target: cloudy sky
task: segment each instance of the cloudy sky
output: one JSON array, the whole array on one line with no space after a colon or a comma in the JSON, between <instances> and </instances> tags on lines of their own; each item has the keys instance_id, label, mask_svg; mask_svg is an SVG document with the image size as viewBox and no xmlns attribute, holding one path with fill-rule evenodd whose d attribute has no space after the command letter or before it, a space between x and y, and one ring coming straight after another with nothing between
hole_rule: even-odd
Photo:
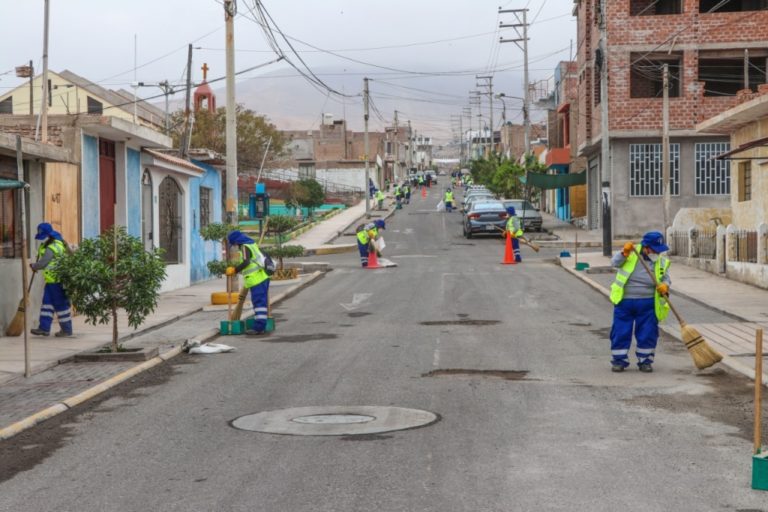
<instances>
[{"instance_id":1,"label":"cloudy sky","mask_svg":"<svg viewBox=\"0 0 768 512\"><path fill-rule=\"evenodd\" d=\"M270 116L281 128L313 128L323 112L350 119L350 124L356 128L363 76L371 77L371 93L378 112L372 116L374 124L390 123L396 109L401 119L410 119L420 132L442 138L451 132L451 115L459 115L468 104L469 91L477 89L475 74L494 74L494 90L510 96L522 96L522 53L514 43L498 44L499 36L515 38L514 29L498 29L499 22L515 23L513 14L499 14L498 9L528 8L531 82L550 78L557 63L575 53L575 23L571 13L573 0L391 0L385 3L368 0L261 0L280 50L307 75L311 69L322 83L314 86L284 61L241 74L238 78L238 101ZM129 88L134 78L134 39L137 47L137 80L148 83L164 81L183 83L188 42L194 45L193 80L201 81L203 61L211 68L209 79L224 75L224 10L219 0L51 0L49 66L52 71L67 69L110 88ZM0 0L0 13L6 22L0 34L0 94L21 83L12 69L30 60L41 70L44 0ZM254 0L239 0L236 24L236 68L241 71L276 59L261 24ZM507 99L508 119L520 122L519 102ZM145 98L160 93L159 89L148 87L138 93ZM501 106L497 100L495 126L499 125Z\"/></svg>"}]
</instances>

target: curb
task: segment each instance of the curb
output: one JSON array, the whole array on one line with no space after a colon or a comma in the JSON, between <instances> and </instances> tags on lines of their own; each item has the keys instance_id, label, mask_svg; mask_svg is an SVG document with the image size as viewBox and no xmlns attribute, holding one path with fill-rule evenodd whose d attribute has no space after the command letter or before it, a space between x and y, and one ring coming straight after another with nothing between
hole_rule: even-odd
<instances>
[{"instance_id":1,"label":"curb","mask_svg":"<svg viewBox=\"0 0 768 512\"><path fill-rule=\"evenodd\" d=\"M96 385L84 391L31 415L4 428L0 429L0 441L7 440L28 429L44 421L73 408L99 395L125 381L151 368L178 356L182 351L183 345L179 345L150 360L123 371ZM297 285L275 297L271 305L276 305L294 296L307 287L324 277L326 272L316 271L306 281ZM191 339L204 343L219 336L219 328L213 328Z\"/></svg>"}]
</instances>

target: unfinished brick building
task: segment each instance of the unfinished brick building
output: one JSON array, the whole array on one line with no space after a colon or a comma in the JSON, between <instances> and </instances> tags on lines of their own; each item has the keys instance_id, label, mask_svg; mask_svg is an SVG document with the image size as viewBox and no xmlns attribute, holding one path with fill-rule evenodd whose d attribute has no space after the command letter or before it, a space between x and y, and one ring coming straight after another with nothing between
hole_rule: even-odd
<instances>
[{"instance_id":1,"label":"unfinished brick building","mask_svg":"<svg viewBox=\"0 0 768 512\"><path fill-rule=\"evenodd\" d=\"M661 228L663 205L661 194L662 80L663 65L668 63L670 107L671 216L681 208L728 207L730 191L730 166L728 162L710 158L730 149L728 139L715 134L697 133L695 128L698 123L734 106L738 95L748 94L766 81L768 50L768 0L574 0L574 10L578 24L578 75L579 87L578 152L588 158L588 220L591 228L601 227L601 69L608 62L608 106L610 157L606 176L610 182L613 236L634 236L647 230ZM601 45L601 23L605 23L606 43Z\"/></svg>"}]
</instances>

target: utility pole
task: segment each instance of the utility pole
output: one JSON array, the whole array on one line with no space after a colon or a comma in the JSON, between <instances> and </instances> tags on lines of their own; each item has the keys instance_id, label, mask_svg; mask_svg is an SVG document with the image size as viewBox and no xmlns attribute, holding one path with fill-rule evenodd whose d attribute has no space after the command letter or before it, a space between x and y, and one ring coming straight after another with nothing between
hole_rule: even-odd
<instances>
[{"instance_id":1,"label":"utility pole","mask_svg":"<svg viewBox=\"0 0 768 512\"><path fill-rule=\"evenodd\" d=\"M44 0L44 31L43 54L42 63L43 67L42 78L42 83L41 132L41 139L43 143L48 143L48 98L49 94L48 75L48 56L49 34L49 0Z\"/></svg>"},{"instance_id":2,"label":"utility pole","mask_svg":"<svg viewBox=\"0 0 768 512\"><path fill-rule=\"evenodd\" d=\"M489 106L489 116L490 132L489 147L488 156L490 157L494 150L494 131L493 108L493 75L483 76L477 76L476 74L476 79L480 79L488 81L484 84L477 84L477 86L482 86L488 88Z\"/></svg>"},{"instance_id":3,"label":"utility pole","mask_svg":"<svg viewBox=\"0 0 768 512\"><path fill-rule=\"evenodd\" d=\"M481 100L481 95L480 91L470 91L470 106L477 106L478 127L478 131L479 139L478 144L480 144L480 152L482 152L483 142L483 128L482 123Z\"/></svg>"},{"instance_id":4,"label":"utility pole","mask_svg":"<svg viewBox=\"0 0 768 512\"><path fill-rule=\"evenodd\" d=\"M602 235L603 255L609 257L612 253L612 207L611 186L612 168L610 150L609 115L608 81L609 73L607 30L606 21L607 17L606 10L607 0L600 0L601 15L599 19L600 40L599 47L602 53L600 93L601 103L601 157L600 161L601 183L602 227Z\"/></svg>"},{"instance_id":5,"label":"utility pole","mask_svg":"<svg viewBox=\"0 0 768 512\"><path fill-rule=\"evenodd\" d=\"M513 42L524 52L524 104L523 109L525 133L525 151L528 155L531 150L531 134L530 111L530 96L528 46L528 28L527 15L528 9L513 9L507 10L499 9L500 14L507 13L511 13L515 15L517 23L509 24L500 23L500 28L514 28L518 36L516 39L508 39L500 38L500 43L506 43Z\"/></svg>"},{"instance_id":6,"label":"utility pole","mask_svg":"<svg viewBox=\"0 0 768 512\"><path fill-rule=\"evenodd\" d=\"M411 121L412 120L408 120L408 131L409 149L407 155L408 161L408 165L409 171L413 167L414 149L414 144L415 140L413 136Z\"/></svg>"},{"instance_id":7,"label":"utility pole","mask_svg":"<svg viewBox=\"0 0 768 512\"><path fill-rule=\"evenodd\" d=\"M662 186L664 215L663 234L666 237L668 227L670 226L670 196L671 192L670 153L669 122L669 69L668 64L663 64L663 124L662 147Z\"/></svg>"},{"instance_id":8,"label":"utility pole","mask_svg":"<svg viewBox=\"0 0 768 512\"><path fill-rule=\"evenodd\" d=\"M365 184L364 190L365 192L366 216L370 215L370 197L369 186L370 180L369 157L369 79L364 77L364 92L363 96L364 116L364 132Z\"/></svg>"},{"instance_id":9,"label":"utility pole","mask_svg":"<svg viewBox=\"0 0 768 512\"><path fill-rule=\"evenodd\" d=\"M468 120L468 131L470 139L466 141L466 149L464 154L465 156L465 162L469 160L469 156L471 152L470 144L471 140L471 122L472 120L471 107L463 107L462 112L462 118L467 116ZM462 144L464 144L465 138L463 131L462 134Z\"/></svg>"},{"instance_id":10,"label":"utility pole","mask_svg":"<svg viewBox=\"0 0 768 512\"><path fill-rule=\"evenodd\" d=\"M238 203L238 191L236 131L237 124L236 119L235 88L235 62L234 39L234 19L237 13L236 0L224 0L224 4L226 28L226 210L229 224L237 225L238 221L237 207Z\"/></svg>"},{"instance_id":11,"label":"utility pole","mask_svg":"<svg viewBox=\"0 0 768 512\"><path fill-rule=\"evenodd\" d=\"M193 49L192 44L188 44L188 52L186 80L185 111L185 116L184 131L181 142L180 155L183 159L186 157L190 144L192 127L190 118L191 114L191 87L192 83L191 79L192 57L192 53ZM227 141L227 152L229 149L229 144ZM166 96L166 103L167 101L167 94Z\"/></svg>"},{"instance_id":12,"label":"utility pole","mask_svg":"<svg viewBox=\"0 0 768 512\"><path fill-rule=\"evenodd\" d=\"M401 179L398 172L399 168L399 151L398 128L398 112L396 109L394 112L394 136L395 154L394 169L393 169L396 179Z\"/></svg>"}]
</instances>

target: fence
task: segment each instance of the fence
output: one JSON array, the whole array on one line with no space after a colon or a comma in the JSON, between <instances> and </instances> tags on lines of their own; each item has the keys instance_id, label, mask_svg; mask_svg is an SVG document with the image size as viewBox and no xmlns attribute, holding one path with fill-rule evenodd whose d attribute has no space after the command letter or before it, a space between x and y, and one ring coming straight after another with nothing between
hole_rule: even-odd
<instances>
[{"instance_id":1,"label":"fence","mask_svg":"<svg viewBox=\"0 0 768 512\"><path fill-rule=\"evenodd\" d=\"M727 262L744 263L768 264L768 225L762 223L757 230L738 229L733 226L721 226L717 230L709 229L700 230L693 228L683 231L669 231L667 237L669 241L670 255L708 260L717 260L721 272L725 272L725 266Z\"/></svg>"},{"instance_id":2,"label":"fence","mask_svg":"<svg viewBox=\"0 0 768 512\"><path fill-rule=\"evenodd\" d=\"M751 263L757 263L757 247L758 235L757 231L738 230L734 233L735 243L735 257L733 261Z\"/></svg>"}]
</instances>

